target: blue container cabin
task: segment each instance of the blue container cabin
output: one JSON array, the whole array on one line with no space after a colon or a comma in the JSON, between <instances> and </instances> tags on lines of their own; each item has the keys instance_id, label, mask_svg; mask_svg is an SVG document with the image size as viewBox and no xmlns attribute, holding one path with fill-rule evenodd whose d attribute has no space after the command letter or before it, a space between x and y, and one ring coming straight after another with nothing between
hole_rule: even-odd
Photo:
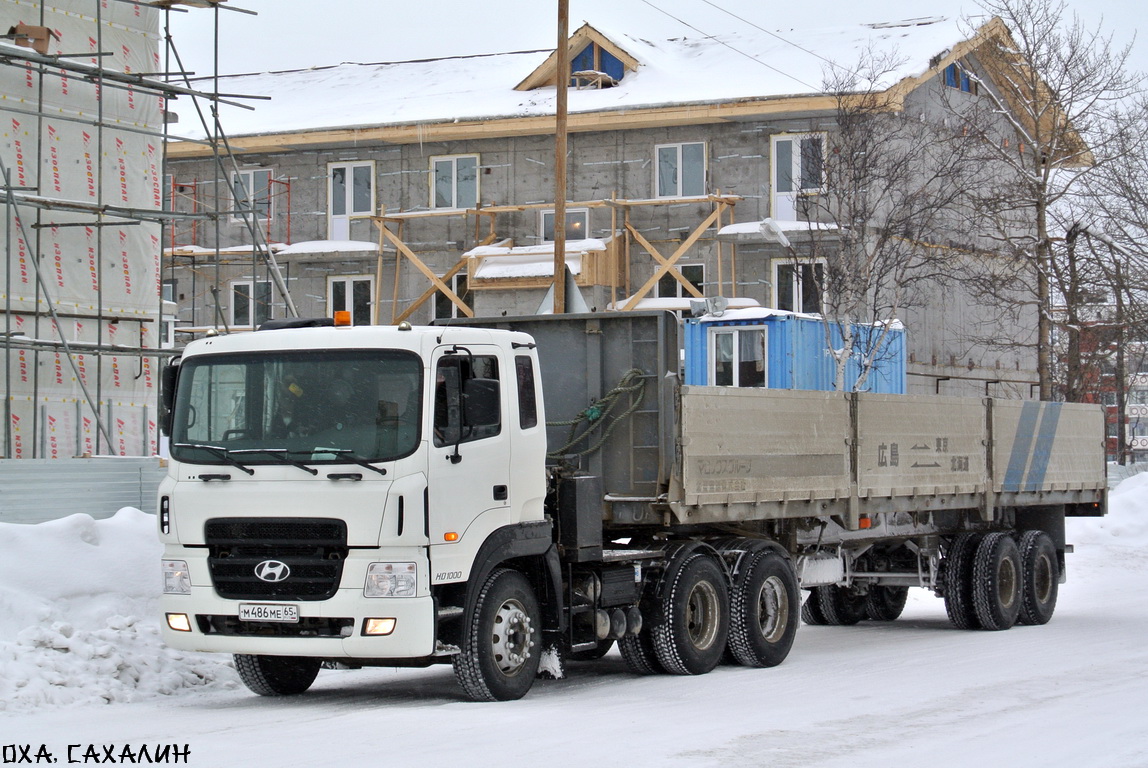
<instances>
[{"instance_id":1,"label":"blue container cabin","mask_svg":"<svg viewBox=\"0 0 1148 768\"><path fill-rule=\"evenodd\" d=\"M755 387L831 391L835 389L835 365L826 343L824 321L819 317L766 309L727 310L723 315L686 319L684 326L684 382L689 385ZM898 323L888 329L862 391L889 394L904 394L906 390L905 331ZM853 328L856 346L863 348L870 337L874 339L886 329L857 323ZM855 353L847 363L846 388L850 388L860 372L859 354ZM831 324L832 345L838 347L842 344L840 330Z\"/></svg>"}]
</instances>

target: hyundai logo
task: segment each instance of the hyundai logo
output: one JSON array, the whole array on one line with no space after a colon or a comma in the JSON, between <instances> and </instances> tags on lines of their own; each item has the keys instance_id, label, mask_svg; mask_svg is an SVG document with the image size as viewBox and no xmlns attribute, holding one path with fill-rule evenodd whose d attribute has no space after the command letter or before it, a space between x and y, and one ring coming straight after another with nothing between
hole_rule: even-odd
<instances>
[{"instance_id":1,"label":"hyundai logo","mask_svg":"<svg viewBox=\"0 0 1148 768\"><path fill-rule=\"evenodd\" d=\"M261 580L274 583L286 580L290 574L290 569L285 563L275 560L267 560L258 564L254 570L256 576Z\"/></svg>"}]
</instances>

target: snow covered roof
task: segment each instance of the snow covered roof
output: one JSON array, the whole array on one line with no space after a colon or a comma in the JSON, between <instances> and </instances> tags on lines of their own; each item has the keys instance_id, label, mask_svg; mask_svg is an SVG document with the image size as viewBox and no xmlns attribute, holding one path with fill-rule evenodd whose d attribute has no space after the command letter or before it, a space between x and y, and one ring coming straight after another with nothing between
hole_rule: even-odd
<instances>
[{"instance_id":1,"label":"snow covered roof","mask_svg":"<svg viewBox=\"0 0 1148 768\"><path fill-rule=\"evenodd\" d=\"M554 275L554 243L547 243L539 245L511 247L493 245L476 247L463 255L479 259L478 265L472 272L472 279L496 279L550 276ZM607 243L598 239L566 240L565 262L572 275L581 275L583 256L592 251L605 252Z\"/></svg>"},{"instance_id":2,"label":"snow covered roof","mask_svg":"<svg viewBox=\"0 0 1148 768\"><path fill-rule=\"evenodd\" d=\"M727 35L656 40L598 26L596 30L638 61L637 71L627 71L616 87L568 91L570 115L691 104L722 104L780 98L824 95L822 83L826 69L854 64L867 50L895 51L901 64L887 73L883 88L925 73L967 36L957 20L938 17L895 22L808 30L765 31L748 26ZM254 111L221 106L223 127L233 137L343 130L353 132L364 128L551 116L555 110L555 90L552 86L515 90L545 65L552 52L545 50L386 63L349 63L289 71L220 77L220 91L268 96L270 101L253 101ZM173 104L182 117L175 132L195 139L204 137L188 98ZM289 149L289 142L267 148Z\"/></svg>"}]
</instances>

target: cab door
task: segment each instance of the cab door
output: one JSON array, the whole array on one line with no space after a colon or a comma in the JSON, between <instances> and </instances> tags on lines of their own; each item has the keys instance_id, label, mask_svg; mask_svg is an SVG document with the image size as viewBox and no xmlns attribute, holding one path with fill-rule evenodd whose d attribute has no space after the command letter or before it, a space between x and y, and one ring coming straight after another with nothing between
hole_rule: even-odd
<instances>
[{"instance_id":1,"label":"cab door","mask_svg":"<svg viewBox=\"0 0 1148 768\"><path fill-rule=\"evenodd\" d=\"M488 532L507 523L511 504L511 426L508 420L508 391L513 381L513 370L508 370L495 345L447 345L436 349L431 360L429 455L428 525L432 560L432 578L436 583L458 580L457 572L466 568L447 567L447 561L468 561L463 552L475 553Z\"/></svg>"}]
</instances>

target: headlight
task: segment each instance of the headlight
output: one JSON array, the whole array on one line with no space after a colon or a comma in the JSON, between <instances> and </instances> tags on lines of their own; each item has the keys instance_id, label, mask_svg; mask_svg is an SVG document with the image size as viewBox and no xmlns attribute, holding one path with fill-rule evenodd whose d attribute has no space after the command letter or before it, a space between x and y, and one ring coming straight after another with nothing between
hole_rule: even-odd
<instances>
[{"instance_id":1,"label":"headlight","mask_svg":"<svg viewBox=\"0 0 1148 768\"><path fill-rule=\"evenodd\" d=\"M364 597L415 597L417 592L417 586L416 563L372 563L368 566L364 590Z\"/></svg>"},{"instance_id":2,"label":"headlight","mask_svg":"<svg viewBox=\"0 0 1148 768\"><path fill-rule=\"evenodd\" d=\"M163 576L163 594L191 594L191 583L186 561L172 560L163 560L161 565Z\"/></svg>"}]
</instances>

